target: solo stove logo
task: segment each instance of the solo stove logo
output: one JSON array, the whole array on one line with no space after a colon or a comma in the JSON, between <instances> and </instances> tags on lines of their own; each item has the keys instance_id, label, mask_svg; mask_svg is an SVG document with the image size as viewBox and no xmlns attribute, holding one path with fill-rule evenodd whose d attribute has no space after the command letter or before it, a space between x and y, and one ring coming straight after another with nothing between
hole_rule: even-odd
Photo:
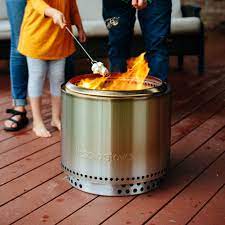
<instances>
[{"instance_id":1,"label":"solo stove logo","mask_svg":"<svg viewBox=\"0 0 225 225\"><path fill-rule=\"evenodd\" d=\"M81 158L83 158L93 160L107 161L108 162L115 161L119 161L132 160L133 159L132 154L128 153L118 154L119 153L107 154L97 154L93 152L81 151L79 151L79 154Z\"/></svg>"}]
</instances>

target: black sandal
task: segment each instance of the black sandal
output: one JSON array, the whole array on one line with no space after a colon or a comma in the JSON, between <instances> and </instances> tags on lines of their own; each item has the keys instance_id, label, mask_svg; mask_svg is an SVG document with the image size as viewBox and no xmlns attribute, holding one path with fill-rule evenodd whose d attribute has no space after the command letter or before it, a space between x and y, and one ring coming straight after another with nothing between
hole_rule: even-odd
<instances>
[{"instance_id":1,"label":"black sandal","mask_svg":"<svg viewBox=\"0 0 225 225\"><path fill-rule=\"evenodd\" d=\"M6 113L12 114L13 115L9 118L7 120L11 121L18 126L14 127L6 127L5 125L4 130L7 131L18 131L22 129L28 125L29 121L26 115L27 113L26 111L22 112L12 109L8 109L7 108ZM19 120L18 121L12 118L17 115L20 115L21 116Z\"/></svg>"}]
</instances>

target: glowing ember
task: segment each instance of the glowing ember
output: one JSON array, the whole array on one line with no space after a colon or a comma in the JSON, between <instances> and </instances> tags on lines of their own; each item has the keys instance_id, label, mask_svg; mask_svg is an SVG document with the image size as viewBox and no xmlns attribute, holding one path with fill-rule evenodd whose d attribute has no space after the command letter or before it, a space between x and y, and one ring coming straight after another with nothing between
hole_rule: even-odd
<instances>
[{"instance_id":1,"label":"glowing ember","mask_svg":"<svg viewBox=\"0 0 225 225\"><path fill-rule=\"evenodd\" d=\"M90 79L92 78L87 78L80 81L77 85L77 86L89 89L104 90L142 90L147 88L144 83L145 79L147 76L150 70L146 61L144 57L145 53L142 53L141 55L135 58L128 60L127 65L127 72L123 73L114 74L108 77L101 77Z\"/></svg>"}]
</instances>

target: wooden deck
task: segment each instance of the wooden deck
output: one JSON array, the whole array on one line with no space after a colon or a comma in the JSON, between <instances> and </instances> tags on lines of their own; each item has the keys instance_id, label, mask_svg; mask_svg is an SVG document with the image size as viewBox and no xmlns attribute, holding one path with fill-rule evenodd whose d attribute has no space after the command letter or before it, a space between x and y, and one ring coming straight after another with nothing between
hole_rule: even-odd
<instances>
[{"instance_id":1,"label":"wooden deck","mask_svg":"<svg viewBox=\"0 0 225 225\"><path fill-rule=\"evenodd\" d=\"M205 76L200 77L196 75L195 63L192 58L187 60L184 73L171 70L170 81L173 87L173 106L171 148L171 161L170 172L160 189L139 196L123 197L102 197L84 193L73 188L69 185L60 167L60 133L52 129L53 138L43 139L35 137L31 129L31 123L25 130L15 133L7 133L2 130L3 121L6 116L5 109L11 105L10 99L9 80L2 72L0 79L1 90L0 105L0 225L12 224L21 225L59 224L64 225L95 225L99 224L110 225L124 225L128 224L137 225L143 224L152 225L182 225L186 224L195 225L225 225L225 63L224 58L225 54L225 38L220 36L214 39L221 43L220 47L214 45L212 41L214 37L209 36L207 40L207 71ZM50 117L49 100L46 93L44 100L44 107L43 112L46 124L50 127ZM214 59L218 56L218 60Z\"/></svg>"}]
</instances>

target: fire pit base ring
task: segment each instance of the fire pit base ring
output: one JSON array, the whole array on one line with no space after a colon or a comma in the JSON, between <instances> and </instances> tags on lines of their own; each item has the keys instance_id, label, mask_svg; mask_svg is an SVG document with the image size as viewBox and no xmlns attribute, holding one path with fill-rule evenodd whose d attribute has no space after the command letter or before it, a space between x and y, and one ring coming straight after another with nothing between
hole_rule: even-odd
<instances>
[{"instance_id":1,"label":"fire pit base ring","mask_svg":"<svg viewBox=\"0 0 225 225\"><path fill-rule=\"evenodd\" d=\"M107 184L91 183L72 176L68 176L69 183L75 188L85 192L99 195L108 196L126 196L142 194L153 190L159 187L161 182L163 181L163 177L154 180L143 182L133 184L115 185L117 184L110 185L112 184Z\"/></svg>"}]
</instances>

